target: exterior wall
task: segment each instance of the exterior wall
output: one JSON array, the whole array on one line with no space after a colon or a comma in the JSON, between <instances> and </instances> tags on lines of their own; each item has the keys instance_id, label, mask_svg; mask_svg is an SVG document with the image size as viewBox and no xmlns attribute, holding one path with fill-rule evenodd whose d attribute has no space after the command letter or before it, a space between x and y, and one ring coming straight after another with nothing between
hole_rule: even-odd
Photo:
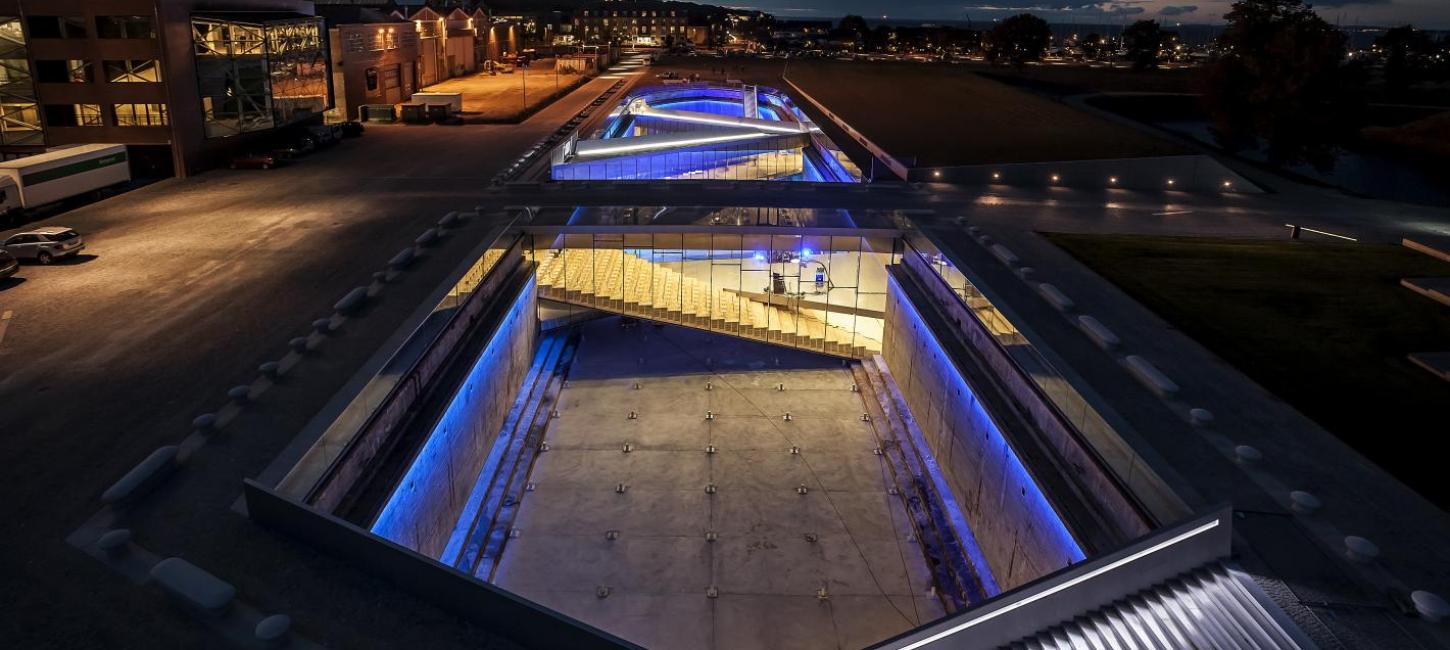
<instances>
[{"instance_id":1,"label":"exterior wall","mask_svg":"<svg viewBox=\"0 0 1450 650\"><path fill-rule=\"evenodd\" d=\"M90 83L57 83L37 84L40 105L89 103L102 105L103 127L46 127L46 145L105 143L136 145L171 145L174 171L183 176L220 164L231 154L250 145L259 137L268 137L266 132L218 140L205 139L192 44L190 17L196 11L285 11L308 15L314 13L311 0L0 0L0 14L81 16L86 19L87 39L29 39L31 60L62 59L83 59L91 61L96 79ZM111 15L150 15L156 23L157 39L101 39L96 35L95 17ZM162 82L107 84L102 77L102 60L156 59L161 62ZM157 103L167 105L169 126L117 127L109 106L120 103Z\"/></svg>"},{"instance_id":2,"label":"exterior wall","mask_svg":"<svg viewBox=\"0 0 1450 650\"><path fill-rule=\"evenodd\" d=\"M1084 553L998 427L970 383L947 354L893 276L887 303L883 356L926 441L968 523L999 587L1005 592L1083 559Z\"/></svg>"},{"instance_id":3,"label":"exterior wall","mask_svg":"<svg viewBox=\"0 0 1450 650\"><path fill-rule=\"evenodd\" d=\"M373 533L435 559L442 554L497 435L515 399L532 362L538 328L535 286L531 278L519 293L437 421L430 435L372 525Z\"/></svg>"},{"instance_id":4,"label":"exterior wall","mask_svg":"<svg viewBox=\"0 0 1450 650\"><path fill-rule=\"evenodd\" d=\"M330 29L335 107L333 117L344 119L357 119L358 107L365 104L393 104L405 101L419 88L414 75L414 65L419 56L418 40L410 22L340 25ZM380 49L381 30L390 30L396 47ZM378 82L375 90L368 90L367 80L369 68L378 72ZM396 67L398 87L388 88L388 69Z\"/></svg>"}]
</instances>

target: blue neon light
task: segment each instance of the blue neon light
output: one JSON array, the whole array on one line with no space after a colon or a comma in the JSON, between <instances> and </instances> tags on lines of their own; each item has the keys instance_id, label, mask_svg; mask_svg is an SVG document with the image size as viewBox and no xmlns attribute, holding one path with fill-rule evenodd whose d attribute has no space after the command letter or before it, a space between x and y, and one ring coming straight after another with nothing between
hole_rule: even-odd
<instances>
[{"instance_id":1,"label":"blue neon light","mask_svg":"<svg viewBox=\"0 0 1450 650\"><path fill-rule=\"evenodd\" d=\"M423 526L434 526L436 530L451 531L456 521L422 522L419 517L435 510L437 499L452 499L450 495L426 488L442 484L452 486L450 475L458 469L450 455L459 446L458 436L492 436L498 432L477 432L470 421L481 408L478 400L492 400L516 390L517 386L503 386L498 383L507 380L506 373L498 373L500 364L506 363L511 352L509 343L518 336L522 328L535 326L531 309L536 285L530 283L518 295L438 419L424 444L371 526L372 533L412 548L417 542L411 538ZM477 447L468 443L464 441L463 447Z\"/></svg>"},{"instance_id":2,"label":"blue neon light","mask_svg":"<svg viewBox=\"0 0 1450 650\"><path fill-rule=\"evenodd\" d=\"M1004 437L995 421L955 366L951 364L942 346L898 284L892 279L888 284L896 303L900 305L916 330L923 333L921 340L928 348L912 356L915 363L939 358L947 367L920 376L943 377L950 383L946 388L946 394L959 394L969 407L969 416L973 430L987 433L989 448L1005 451L1004 470L1006 484L1018 488L1002 498L1018 496L1033 515L1034 527L1043 533L1067 563L1077 563L1086 558L1085 553L1008 441ZM962 536L966 552L979 571L979 575L990 594L999 591L985 558L967 528ZM955 522L967 522L960 510L947 514ZM927 466L937 466L933 459Z\"/></svg>"}]
</instances>

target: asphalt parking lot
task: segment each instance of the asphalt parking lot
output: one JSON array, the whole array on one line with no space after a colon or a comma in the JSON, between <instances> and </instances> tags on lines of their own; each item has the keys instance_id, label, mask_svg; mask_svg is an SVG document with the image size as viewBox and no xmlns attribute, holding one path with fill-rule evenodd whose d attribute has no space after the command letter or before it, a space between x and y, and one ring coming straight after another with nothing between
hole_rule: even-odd
<instances>
[{"instance_id":1,"label":"asphalt parking lot","mask_svg":"<svg viewBox=\"0 0 1450 650\"><path fill-rule=\"evenodd\" d=\"M275 358L352 287L366 284L390 257L445 213L485 204L488 180L518 153L565 121L611 82L597 81L517 126L383 126L284 168L266 171L215 171L186 179L170 180L1 232L0 236L43 225L70 225L88 239L83 255L48 266L27 265L0 285L0 393L0 462L4 463L5 499L1 500L0 565L9 602L0 613L0 647L203 647L210 644L203 629L171 611L154 593L137 589L64 542L67 534L98 509L97 495L152 449L184 438L192 417L219 407L227 387L250 380L258 364ZM461 240L443 246L373 309L367 329L321 361L316 381L295 394L293 423L319 406L463 257L473 244ZM226 471L248 476L266 461L255 448L236 448ZM207 509L221 513L240 490L239 476L226 476ZM182 538L208 523L166 513ZM285 441L296 429L260 445Z\"/></svg>"}]
</instances>

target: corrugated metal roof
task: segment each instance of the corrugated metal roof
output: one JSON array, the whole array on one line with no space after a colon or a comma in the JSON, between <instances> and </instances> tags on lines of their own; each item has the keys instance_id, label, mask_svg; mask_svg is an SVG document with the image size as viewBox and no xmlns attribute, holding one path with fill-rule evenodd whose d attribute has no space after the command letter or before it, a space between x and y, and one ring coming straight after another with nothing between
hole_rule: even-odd
<instances>
[{"instance_id":1,"label":"corrugated metal roof","mask_svg":"<svg viewBox=\"0 0 1450 650\"><path fill-rule=\"evenodd\" d=\"M1125 650L1148 649L1176 650L1187 649L1263 650L1311 648L1316 647L1269 603L1247 576L1221 563L1213 563L1107 606L1079 616L1068 622L1051 626L1032 636L1004 646L1013 650Z\"/></svg>"}]
</instances>

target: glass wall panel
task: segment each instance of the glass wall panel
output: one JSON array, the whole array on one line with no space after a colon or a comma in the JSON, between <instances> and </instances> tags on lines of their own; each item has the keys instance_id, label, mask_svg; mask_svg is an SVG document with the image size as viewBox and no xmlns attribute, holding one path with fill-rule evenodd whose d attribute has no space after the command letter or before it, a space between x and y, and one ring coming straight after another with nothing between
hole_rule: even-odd
<instances>
[{"instance_id":1,"label":"glass wall panel","mask_svg":"<svg viewBox=\"0 0 1450 650\"><path fill-rule=\"evenodd\" d=\"M0 16L0 144L13 145L38 145L44 143L41 116L29 63L24 28L18 16Z\"/></svg>"}]
</instances>

